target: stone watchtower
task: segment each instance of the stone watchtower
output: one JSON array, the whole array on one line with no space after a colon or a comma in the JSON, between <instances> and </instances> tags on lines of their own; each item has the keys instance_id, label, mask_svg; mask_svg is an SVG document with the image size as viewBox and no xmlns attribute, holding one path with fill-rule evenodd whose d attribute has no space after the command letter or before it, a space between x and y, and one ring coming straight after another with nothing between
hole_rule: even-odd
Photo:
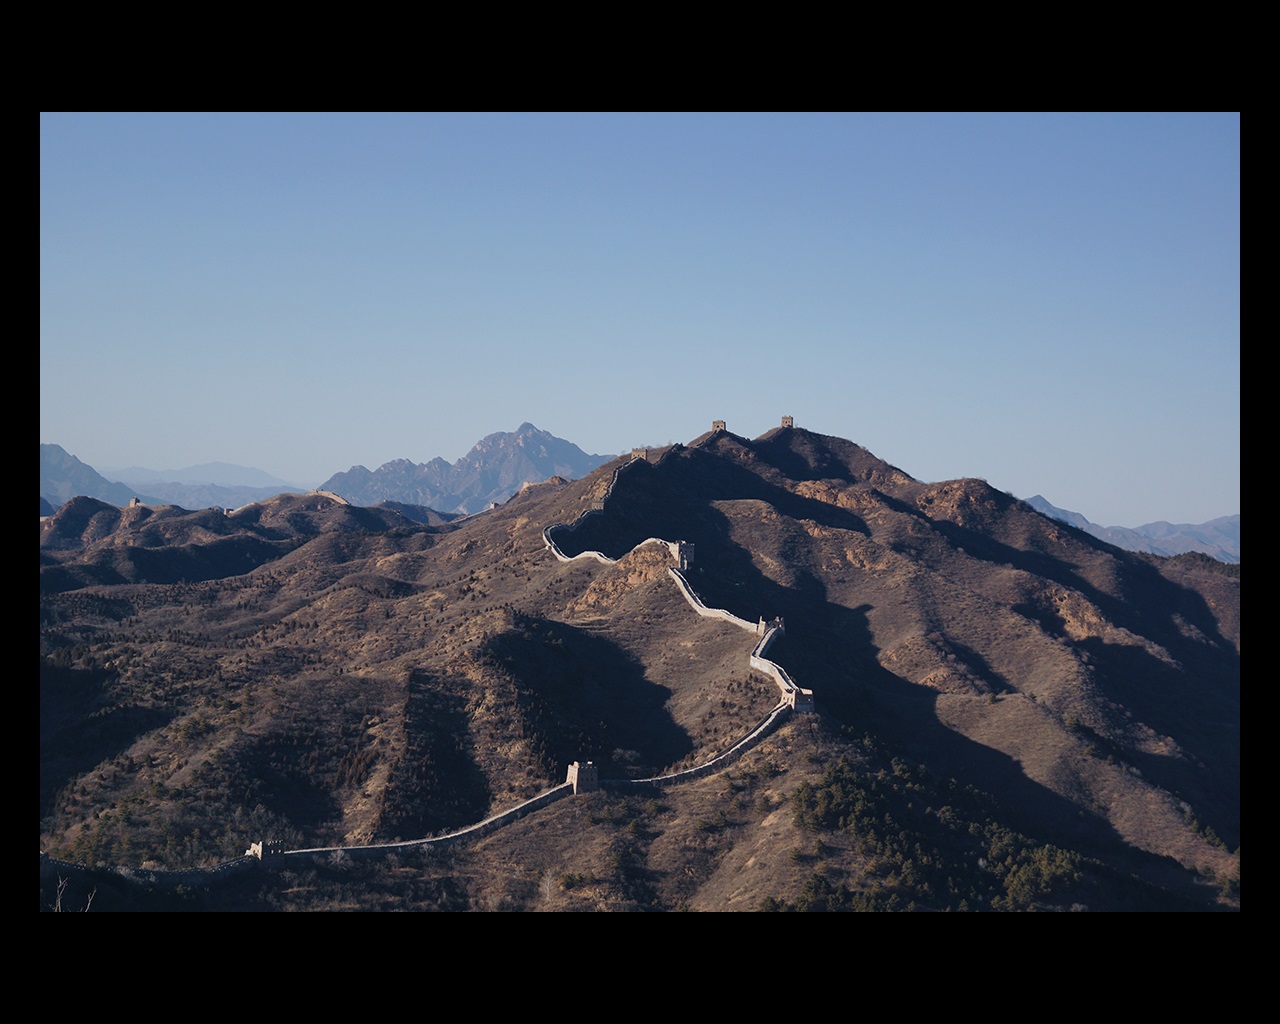
<instances>
[{"instance_id":1,"label":"stone watchtower","mask_svg":"<svg viewBox=\"0 0 1280 1024\"><path fill-rule=\"evenodd\" d=\"M781 416L781 428L792 428L794 425L794 421L792 416Z\"/></svg>"},{"instance_id":2,"label":"stone watchtower","mask_svg":"<svg viewBox=\"0 0 1280 1024\"><path fill-rule=\"evenodd\" d=\"M264 841L252 843L245 853L245 857L254 857L264 862L277 858L284 852L282 844L278 842Z\"/></svg>"},{"instance_id":3,"label":"stone watchtower","mask_svg":"<svg viewBox=\"0 0 1280 1024\"><path fill-rule=\"evenodd\" d=\"M721 432L726 431L726 422L723 420L714 420L712 426L712 432Z\"/></svg>"},{"instance_id":4,"label":"stone watchtower","mask_svg":"<svg viewBox=\"0 0 1280 1024\"><path fill-rule=\"evenodd\" d=\"M785 627L783 618L780 616L776 616L772 619L767 621L761 615L755 630L756 634L762 636L772 629L776 629L780 635L785 635Z\"/></svg>"},{"instance_id":5,"label":"stone watchtower","mask_svg":"<svg viewBox=\"0 0 1280 1024\"><path fill-rule=\"evenodd\" d=\"M598 769L593 762L575 762L569 764L566 781L572 784L574 793L578 794L598 791L599 787Z\"/></svg>"}]
</instances>

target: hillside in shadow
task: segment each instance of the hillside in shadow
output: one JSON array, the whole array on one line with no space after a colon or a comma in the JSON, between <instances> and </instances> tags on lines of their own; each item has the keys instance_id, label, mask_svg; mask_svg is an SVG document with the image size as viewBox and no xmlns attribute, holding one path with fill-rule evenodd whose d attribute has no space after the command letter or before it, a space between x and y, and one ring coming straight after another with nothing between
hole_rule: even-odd
<instances>
[{"instance_id":1,"label":"hillside in shadow","mask_svg":"<svg viewBox=\"0 0 1280 1024\"><path fill-rule=\"evenodd\" d=\"M677 790L574 798L449 856L402 858L384 869L333 865L289 878L290 898L270 882L197 896L205 909L373 909L1204 909L1239 906L1239 566L1124 553L974 479L924 484L849 441L784 427L752 441L720 430L643 460L617 459L573 483L560 478L527 487L498 508L459 520L356 507L326 494L286 495L236 513L112 507L75 498L41 525L41 849L78 864L171 868L218 865L265 837L295 849L409 839L465 826L561 783L571 760L594 760L607 778L638 779L701 763L734 744L778 703L778 687L748 665L754 633L695 613L669 576L672 554L649 537L693 544L687 578L705 603L749 622L781 615L787 630L768 655L815 695L817 714L798 716L727 772ZM566 557L597 550L615 561L556 560L543 542L547 528Z\"/></svg>"}]
</instances>

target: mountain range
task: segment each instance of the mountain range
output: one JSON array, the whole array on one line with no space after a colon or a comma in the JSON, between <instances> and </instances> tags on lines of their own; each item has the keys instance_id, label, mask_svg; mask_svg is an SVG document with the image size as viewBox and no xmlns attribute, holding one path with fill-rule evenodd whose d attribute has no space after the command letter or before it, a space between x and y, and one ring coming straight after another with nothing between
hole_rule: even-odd
<instances>
[{"instance_id":1,"label":"mountain range","mask_svg":"<svg viewBox=\"0 0 1280 1024\"><path fill-rule=\"evenodd\" d=\"M142 499L136 490L125 484L107 479L56 444L40 444L40 477L39 484L42 517L71 498L78 496L88 496L120 506L127 506L135 496L150 504L162 504L160 500L152 496Z\"/></svg>"},{"instance_id":2,"label":"mountain range","mask_svg":"<svg viewBox=\"0 0 1280 1024\"><path fill-rule=\"evenodd\" d=\"M485 437L453 465L438 457L420 465L406 459L393 460L372 471L358 465L330 477L318 489L334 493L357 505L372 506L386 502L411 507L422 506L447 515L471 514L506 499L527 483L540 482L554 476L579 478L615 456L586 454L575 445L525 422L515 432L496 432ZM191 509L213 507L234 508L287 492L305 491L250 467L213 463L181 470L157 471L135 467L117 472L111 481L55 444L42 444L40 470L41 516L73 496L87 496L126 507L134 497L149 505L172 504Z\"/></svg>"},{"instance_id":3,"label":"mountain range","mask_svg":"<svg viewBox=\"0 0 1280 1024\"><path fill-rule=\"evenodd\" d=\"M438 457L422 465L403 459L387 462L373 472L360 465L330 477L320 488L340 495L354 504L370 506L389 501L429 507L444 512L467 514L481 511L493 503L506 500L523 485L555 477L580 478L615 457L611 455L588 455L575 445L525 422L514 432L490 433L453 465Z\"/></svg>"},{"instance_id":4,"label":"mountain range","mask_svg":"<svg viewBox=\"0 0 1280 1024\"><path fill-rule=\"evenodd\" d=\"M850 441L784 425L753 440L719 429L639 458L618 457L572 482L560 476L521 489L495 509L444 522L419 522L390 508L361 508L333 494L282 495L229 513L70 500L41 523L40 847L98 893L95 909L296 910L1235 910L1239 909L1240 569L1197 553L1167 557L1124 551L975 479L925 483ZM731 764L674 785L642 782L705 763L749 734L779 705L779 685L753 661L757 621L785 624L768 656L813 696L813 711L792 713ZM341 851L460 830L561 784L574 762L596 765L605 787L552 803L498 830L443 849L413 844L364 860ZM286 850L333 851L236 876L220 869L264 839ZM155 889L155 871L200 868L178 892Z\"/></svg>"},{"instance_id":5,"label":"mountain range","mask_svg":"<svg viewBox=\"0 0 1280 1024\"><path fill-rule=\"evenodd\" d=\"M309 488L283 480L259 469L221 462L212 462L178 469L156 470L135 466L119 469L102 469L103 474L134 486L144 486L149 483L162 482L198 485L211 485L231 487L246 486L262 488L276 488L276 493L305 491Z\"/></svg>"},{"instance_id":6,"label":"mountain range","mask_svg":"<svg viewBox=\"0 0 1280 1024\"><path fill-rule=\"evenodd\" d=\"M120 472L129 479L111 480L55 444L40 444L40 496L42 517L75 496L90 497L124 507L135 499L147 505L177 505L188 509L235 507L275 496L290 488L259 470L220 463L161 473L135 467ZM245 484L245 479L258 479L258 484Z\"/></svg>"},{"instance_id":7,"label":"mountain range","mask_svg":"<svg viewBox=\"0 0 1280 1024\"><path fill-rule=\"evenodd\" d=\"M1175 524L1159 521L1132 528L1098 526L1079 513L1058 508L1039 495L1024 500L1038 511L1124 549L1168 556L1190 552L1200 552L1224 562L1238 563L1240 559L1240 518L1239 514L1217 518L1201 524Z\"/></svg>"},{"instance_id":8,"label":"mountain range","mask_svg":"<svg viewBox=\"0 0 1280 1024\"><path fill-rule=\"evenodd\" d=\"M425 508L444 518L478 512L513 495L522 486L559 476L575 480L614 457L587 454L577 446L525 422L514 432L496 432L485 437L453 465L438 457L420 465L407 459L393 460L372 471L360 465L330 476L320 487L360 506L386 505L418 519ZM283 493L305 491L254 468L215 463L178 470L158 471L136 467L112 472L110 480L54 444L42 444L40 476L41 516L73 496L89 496L125 507L135 497L149 505L172 504L191 509L211 507L235 508ZM1060 509L1038 495L1026 500L1034 509L1127 550L1167 555L1198 551L1225 562L1240 562L1238 513L1201 524L1151 523L1134 528L1097 526L1079 513Z\"/></svg>"}]
</instances>

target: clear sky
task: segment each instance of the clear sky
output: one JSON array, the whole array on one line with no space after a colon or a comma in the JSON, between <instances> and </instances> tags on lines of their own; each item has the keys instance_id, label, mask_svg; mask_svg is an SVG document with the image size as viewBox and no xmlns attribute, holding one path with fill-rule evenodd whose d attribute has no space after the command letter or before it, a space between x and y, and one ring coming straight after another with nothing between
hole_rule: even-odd
<instances>
[{"instance_id":1,"label":"clear sky","mask_svg":"<svg viewBox=\"0 0 1280 1024\"><path fill-rule=\"evenodd\" d=\"M791 414L798 426L850 439L923 481L977 476L1024 499L1037 493L1102 525L1200 521L1240 512L1239 114L43 114L41 120L40 442L58 444L91 466L172 469L213 461L246 464L308 487L357 464L458 459L480 437L531 422L596 454L694 438L722 418L733 432L754 438Z\"/></svg>"}]
</instances>

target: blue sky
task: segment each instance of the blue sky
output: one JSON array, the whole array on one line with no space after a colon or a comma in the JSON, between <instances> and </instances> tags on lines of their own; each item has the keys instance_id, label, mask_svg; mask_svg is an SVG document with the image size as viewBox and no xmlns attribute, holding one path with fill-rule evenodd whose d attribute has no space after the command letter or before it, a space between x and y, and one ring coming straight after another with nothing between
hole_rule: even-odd
<instances>
[{"instance_id":1,"label":"blue sky","mask_svg":"<svg viewBox=\"0 0 1280 1024\"><path fill-rule=\"evenodd\" d=\"M1103 525L1201 521L1240 511L1239 114L43 114L41 120L40 437L96 467L178 468L213 461L247 464L309 487L356 464L459 458L480 437L529 421L598 454L696 437L717 419L753 438L792 414L798 426L851 439L923 481L976 475L1022 498L1038 493Z\"/></svg>"}]
</instances>

